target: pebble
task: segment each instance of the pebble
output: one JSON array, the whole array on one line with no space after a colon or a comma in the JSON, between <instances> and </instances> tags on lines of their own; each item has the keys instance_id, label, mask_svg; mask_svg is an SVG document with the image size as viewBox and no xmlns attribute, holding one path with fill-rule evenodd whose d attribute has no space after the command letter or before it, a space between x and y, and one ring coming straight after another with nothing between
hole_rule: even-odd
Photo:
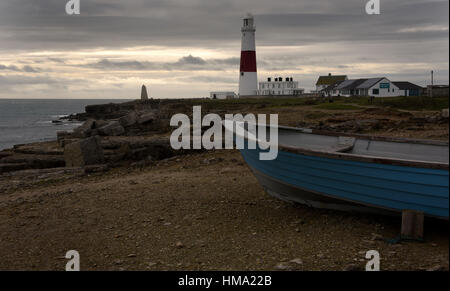
<instances>
[{"instance_id":1,"label":"pebble","mask_svg":"<svg viewBox=\"0 0 450 291\"><path fill-rule=\"evenodd\" d=\"M182 248L186 246L180 241L179 240L176 244L177 249L178 248Z\"/></svg>"},{"instance_id":2,"label":"pebble","mask_svg":"<svg viewBox=\"0 0 450 291\"><path fill-rule=\"evenodd\" d=\"M236 170L232 168L223 168L220 172L220 174L235 173L236 173Z\"/></svg>"},{"instance_id":3,"label":"pebble","mask_svg":"<svg viewBox=\"0 0 450 291\"><path fill-rule=\"evenodd\" d=\"M278 263L275 267L277 270L281 270L285 271L293 269L289 266L289 265L284 262L280 262L282 263Z\"/></svg>"},{"instance_id":4,"label":"pebble","mask_svg":"<svg viewBox=\"0 0 450 291\"><path fill-rule=\"evenodd\" d=\"M433 272L440 271L445 271L446 269L445 267L440 265L435 265L437 266L434 266L426 270L429 271Z\"/></svg>"},{"instance_id":5,"label":"pebble","mask_svg":"<svg viewBox=\"0 0 450 291\"><path fill-rule=\"evenodd\" d=\"M379 234L373 233L372 232L372 236L371 240L374 241L383 240L383 236Z\"/></svg>"},{"instance_id":6,"label":"pebble","mask_svg":"<svg viewBox=\"0 0 450 291\"><path fill-rule=\"evenodd\" d=\"M297 258L292 260L291 259L290 263L294 263L300 265L304 264L303 263L303 261L299 258Z\"/></svg>"}]
</instances>

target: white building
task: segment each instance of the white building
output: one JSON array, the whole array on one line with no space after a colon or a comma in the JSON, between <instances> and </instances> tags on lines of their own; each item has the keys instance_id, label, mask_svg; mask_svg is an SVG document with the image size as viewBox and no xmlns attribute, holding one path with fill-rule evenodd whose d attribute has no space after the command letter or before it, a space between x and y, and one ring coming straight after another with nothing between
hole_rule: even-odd
<instances>
[{"instance_id":1,"label":"white building","mask_svg":"<svg viewBox=\"0 0 450 291\"><path fill-rule=\"evenodd\" d=\"M299 87L299 81L294 81L292 77L288 77L284 79L282 77L278 77L273 79L269 78L264 82L259 82L259 86L258 95L267 96L276 95L295 96L300 95L304 93L304 89Z\"/></svg>"},{"instance_id":2,"label":"white building","mask_svg":"<svg viewBox=\"0 0 450 291\"><path fill-rule=\"evenodd\" d=\"M236 96L235 92L227 92L221 91L223 92L216 91L218 92L210 92L210 98L213 99L222 99L220 100L227 99L232 99L237 98L237 94Z\"/></svg>"},{"instance_id":3,"label":"white building","mask_svg":"<svg viewBox=\"0 0 450 291\"><path fill-rule=\"evenodd\" d=\"M384 97L394 97L403 95L403 91L398 88L395 84L385 77L380 78L358 79L346 80L334 85L333 85L322 91L325 95L330 96L361 96Z\"/></svg>"}]
</instances>

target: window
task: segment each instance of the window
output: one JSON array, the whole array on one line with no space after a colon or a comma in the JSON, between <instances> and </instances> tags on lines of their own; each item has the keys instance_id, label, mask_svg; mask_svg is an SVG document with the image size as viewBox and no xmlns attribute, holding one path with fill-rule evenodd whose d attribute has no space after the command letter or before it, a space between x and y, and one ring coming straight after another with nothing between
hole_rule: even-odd
<instances>
[{"instance_id":1,"label":"window","mask_svg":"<svg viewBox=\"0 0 450 291\"><path fill-rule=\"evenodd\" d=\"M373 89L372 91L373 95L379 95L379 89Z\"/></svg>"}]
</instances>

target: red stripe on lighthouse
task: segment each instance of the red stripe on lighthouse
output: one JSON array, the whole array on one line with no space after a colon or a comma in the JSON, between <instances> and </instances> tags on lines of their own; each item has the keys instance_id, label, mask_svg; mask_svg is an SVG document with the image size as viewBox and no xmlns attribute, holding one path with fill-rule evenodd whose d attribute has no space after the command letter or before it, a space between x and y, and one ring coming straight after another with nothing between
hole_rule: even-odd
<instances>
[{"instance_id":1,"label":"red stripe on lighthouse","mask_svg":"<svg viewBox=\"0 0 450 291\"><path fill-rule=\"evenodd\" d=\"M254 51L241 51L241 55L240 70L242 72L257 72L256 57L256 52Z\"/></svg>"}]
</instances>

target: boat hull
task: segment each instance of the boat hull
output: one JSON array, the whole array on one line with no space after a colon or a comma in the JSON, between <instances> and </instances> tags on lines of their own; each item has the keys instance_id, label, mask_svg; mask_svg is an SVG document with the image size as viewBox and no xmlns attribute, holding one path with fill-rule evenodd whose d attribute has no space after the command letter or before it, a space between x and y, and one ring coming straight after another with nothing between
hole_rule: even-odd
<instances>
[{"instance_id":1,"label":"boat hull","mask_svg":"<svg viewBox=\"0 0 450 291\"><path fill-rule=\"evenodd\" d=\"M423 168L354 161L280 151L277 158L272 161L259 161L260 150L253 150L245 149L240 151L256 177L268 194L284 200L305 204L313 207L362 212L372 212L388 214L408 210L424 211L425 215L447 219L449 215L449 193L448 170Z\"/></svg>"}]
</instances>

